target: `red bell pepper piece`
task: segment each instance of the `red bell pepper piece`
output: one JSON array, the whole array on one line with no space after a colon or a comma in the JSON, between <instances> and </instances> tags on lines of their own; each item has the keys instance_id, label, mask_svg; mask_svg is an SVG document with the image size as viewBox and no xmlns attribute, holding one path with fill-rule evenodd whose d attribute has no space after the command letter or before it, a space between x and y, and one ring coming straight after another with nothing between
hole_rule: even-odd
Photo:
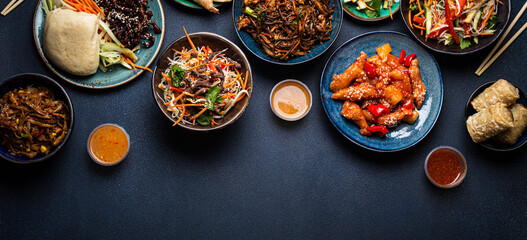
<instances>
[{"instance_id":1,"label":"red bell pepper piece","mask_svg":"<svg viewBox=\"0 0 527 240\"><path fill-rule=\"evenodd\" d=\"M448 1L446 1L445 4L445 8L446 22L448 26L450 34L451 34L455 42L459 45L460 43L460 41L454 29L453 22L452 14L450 8Z\"/></svg>"},{"instance_id":2,"label":"red bell pepper piece","mask_svg":"<svg viewBox=\"0 0 527 240\"><path fill-rule=\"evenodd\" d=\"M44 131L44 129L40 129L40 131L34 134L33 135L34 138L36 138L42 135Z\"/></svg>"},{"instance_id":3,"label":"red bell pepper piece","mask_svg":"<svg viewBox=\"0 0 527 240\"><path fill-rule=\"evenodd\" d=\"M377 76L376 71L376 67L372 64L370 64L370 63L366 61L364 64L364 69L366 73L369 78L375 78Z\"/></svg>"},{"instance_id":4,"label":"red bell pepper piece","mask_svg":"<svg viewBox=\"0 0 527 240\"><path fill-rule=\"evenodd\" d=\"M425 19L425 18L417 16L414 16L413 18L413 22L414 22L418 23L422 25L424 23Z\"/></svg>"},{"instance_id":5,"label":"red bell pepper piece","mask_svg":"<svg viewBox=\"0 0 527 240\"><path fill-rule=\"evenodd\" d=\"M381 138L383 136L388 132L388 129L384 126L374 125L367 128L367 130L371 132L377 132Z\"/></svg>"},{"instance_id":6,"label":"red bell pepper piece","mask_svg":"<svg viewBox=\"0 0 527 240\"><path fill-rule=\"evenodd\" d=\"M411 63L411 61L415 58L416 54L414 53L413 53L409 55L405 58L404 65L407 67L409 67Z\"/></svg>"},{"instance_id":7,"label":"red bell pepper piece","mask_svg":"<svg viewBox=\"0 0 527 240\"><path fill-rule=\"evenodd\" d=\"M377 117L383 114L389 114L390 112L389 108L381 104L372 104L367 107L368 111L369 111L376 117Z\"/></svg>"},{"instance_id":8,"label":"red bell pepper piece","mask_svg":"<svg viewBox=\"0 0 527 240\"><path fill-rule=\"evenodd\" d=\"M413 110L415 107L413 103L412 99L408 99L403 103L402 108L410 110Z\"/></svg>"},{"instance_id":9,"label":"red bell pepper piece","mask_svg":"<svg viewBox=\"0 0 527 240\"><path fill-rule=\"evenodd\" d=\"M172 86L169 88L173 91L176 91L181 93L184 91L180 88L177 88Z\"/></svg>"},{"instance_id":10,"label":"red bell pepper piece","mask_svg":"<svg viewBox=\"0 0 527 240\"><path fill-rule=\"evenodd\" d=\"M399 58L399 62L400 64L404 64L404 60L406 56L405 50L403 49L402 48Z\"/></svg>"}]
</instances>

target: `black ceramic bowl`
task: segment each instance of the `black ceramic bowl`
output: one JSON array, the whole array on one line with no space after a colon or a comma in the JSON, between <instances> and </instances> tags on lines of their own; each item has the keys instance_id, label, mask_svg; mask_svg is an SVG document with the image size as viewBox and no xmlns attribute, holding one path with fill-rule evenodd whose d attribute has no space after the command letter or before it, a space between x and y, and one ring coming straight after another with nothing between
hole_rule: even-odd
<instances>
[{"instance_id":1,"label":"black ceramic bowl","mask_svg":"<svg viewBox=\"0 0 527 240\"><path fill-rule=\"evenodd\" d=\"M220 119L215 119L217 125L211 126L203 126L196 123L195 125L185 123L182 121L177 125L189 130L198 131L208 131L223 128L237 120L245 110L252 95L253 83L251 67L245 55L239 47L227 39L217 34L205 32L200 32L189 34L189 36L195 46L209 46L212 51L219 51L227 49L224 54L242 65L240 72L248 72L247 87L248 94L243 97L243 99L236 103L224 117ZM161 82L163 78L162 74L169 66L169 62L168 57L173 58L174 54L174 50L180 50L183 48L190 49L192 48L185 35L172 43L166 48L158 60L155 68L152 80L152 86L153 96L159 108L168 119L175 123L178 120L172 117L172 113L168 111L163 101L163 92L158 86Z\"/></svg>"},{"instance_id":2,"label":"black ceramic bowl","mask_svg":"<svg viewBox=\"0 0 527 240\"><path fill-rule=\"evenodd\" d=\"M409 30L416 39L422 44L428 48L437 52L448 54L456 55L460 55L472 53L476 52L485 48L490 45L499 38L499 37L504 30L509 20L510 14L510 0L502 0L503 5L499 4L497 17L501 20L497 26L497 30L494 35L487 36L483 36L479 37L479 44L474 44L471 40L471 46L467 48L462 49L454 43L453 45L445 45L442 43L438 43L438 41L434 39L430 39L426 40L425 35L421 35L421 30L416 28L410 28L411 20L409 17L408 12L410 5L409 0L402 0L401 2L400 11L405 23ZM411 14L414 15L415 13Z\"/></svg>"},{"instance_id":3,"label":"black ceramic bowl","mask_svg":"<svg viewBox=\"0 0 527 240\"><path fill-rule=\"evenodd\" d=\"M514 145L507 146L499 144L492 140L492 139L479 143L482 146L491 150L498 151L510 151L519 148L524 145L527 141L527 130L525 130ZM496 82L489 82L482 85L475 90L469 98L466 104L465 111L465 122L468 118L468 117L476 113L470 102L487 88ZM519 88L513 84L517 88L519 89L520 98L515 102L527 106L527 95Z\"/></svg>"},{"instance_id":4,"label":"black ceramic bowl","mask_svg":"<svg viewBox=\"0 0 527 240\"><path fill-rule=\"evenodd\" d=\"M0 97L1 97L8 92L16 88L31 86L37 87L40 86L50 89L57 100L61 100L66 104L69 109L70 120L68 124L69 129L65 137L59 145L55 147L46 155L38 155L34 158L21 157L10 154L4 146L0 145L0 155L2 158L15 163L33 163L42 161L51 157L61 149L68 140L73 128L74 116L73 106L68 95L61 85L48 76L32 73L26 73L22 74L16 75L5 80L0 83Z\"/></svg>"}]
</instances>

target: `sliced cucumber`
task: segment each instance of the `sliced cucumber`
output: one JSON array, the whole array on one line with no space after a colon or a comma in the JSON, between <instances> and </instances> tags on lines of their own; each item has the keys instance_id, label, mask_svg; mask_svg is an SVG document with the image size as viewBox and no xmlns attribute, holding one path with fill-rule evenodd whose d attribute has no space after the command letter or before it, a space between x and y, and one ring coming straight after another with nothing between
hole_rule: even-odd
<instances>
[{"instance_id":1,"label":"sliced cucumber","mask_svg":"<svg viewBox=\"0 0 527 240\"><path fill-rule=\"evenodd\" d=\"M426 28L426 35L430 34L430 33L432 26L432 14L429 8L430 7L425 7L425 18L426 24L425 22Z\"/></svg>"}]
</instances>

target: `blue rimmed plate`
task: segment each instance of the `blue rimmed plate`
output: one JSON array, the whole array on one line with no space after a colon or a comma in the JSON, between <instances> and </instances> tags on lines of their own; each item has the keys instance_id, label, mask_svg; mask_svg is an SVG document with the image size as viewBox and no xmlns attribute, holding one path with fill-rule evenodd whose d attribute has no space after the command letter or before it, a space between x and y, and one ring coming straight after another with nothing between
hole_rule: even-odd
<instances>
[{"instance_id":1,"label":"blue rimmed plate","mask_svg":"<svg viewBox=\"0 0 527 240\"><path fill-rule=\"evenodd\" d=\"M244 46L251 52L259 58L272 63L283 65L293 65L303 63L313 59L323 54L333 43L336 39L340 31L343 17L342 3L338 0L329 0L329 6L334 6L334 10L332 24L333 29L330 35L330 39L321 44L318 44L313 48L307 54L303 56L291 58L285 61L279 61L267 55L258 45L258 44L249 33L238 29L237 22L242 13L242 4L243 0L233 0L233 17L234 27L236 32Z\"/></svg>"},{"instance_id":2,"label":"blue rimmed plate","mask_svg":"<svg viewBox=\"0 0 527 240\"><path fill-rule=\"evenodd\" d=\"M358 145L367 149L383 152L389 152L402 150L410 147L416 144L426 136L434 125L440 113L443 100L443 87L441 73L437 63L431 54L424 49L417 43L404 34L393 32L382 31L380 32L370 32L356 37L348 41L338 48L335 52L329 59L322 74L320 86L320 91L323 107L332 124L347 138ZM352 121L345 118L340 115L343 102L331 99L333 92L329 89L333 74L339 74L345 71L347 67L352 64L362 51L371 56L376 55L376 49L387 43L391 44L392 54L397 55L404 48L407 54L416 53L416 58L419 59L420 70L423 82L427 89L425 100L419 112L419 117L413 125L402 123L398 126L392 129L383 137L372 136L368 137L360 134L358 126Z\"/></svg>"},{"instance_id":3,"label":"blue rimmed plate","mask_svg":"<svg viewBox=\"0 0 527 240\"><path fill-rule=\"evenodd\" d=\"M38 52L46 65L58 76L64 80L78 86L86 88L98 89L115 87L126 83L134 79L145 71L139 68L136 72L117 65L109 67L109 71L105 73L99 70L95 74L88 76L78 76L70 74L60 69L49 60L45 55L42 48L44 23L45 21L45 14L42 8L42 1L38 1L34 16L33 27L34 38ZM147 67L153 62L161 47L165 32L165 19L163 9L159 0L152 1L149 1L149 9L153 14L152 20L161 28L162 32L161 34L153 34L155 38L155 44L149 48L142 47L136 51L136 54L139 58L135 64ZM153 33L152 29L148 30Z\"/></svg>"},{"instance_id":4,"label":"blue rimmed plate","mask_svg":"<svg viewBox=\"0 0 527 240\"><path fill-rule=\"evenodd\" d=\"M351 2L346 2L348 3L343 2L343 7L344 11L352 17L359 20L364 21L378 21L383 20L390 17L390 10L391 8L391 15L393 16L398 10L399 12L400 5L400 1L397 0L393 2L393 3L390 9L381 7L380 11L378 16L373 17L369 17L366 13L365 11L355 9L359 6L355 3Z\"/></svg>"}]
</instances>

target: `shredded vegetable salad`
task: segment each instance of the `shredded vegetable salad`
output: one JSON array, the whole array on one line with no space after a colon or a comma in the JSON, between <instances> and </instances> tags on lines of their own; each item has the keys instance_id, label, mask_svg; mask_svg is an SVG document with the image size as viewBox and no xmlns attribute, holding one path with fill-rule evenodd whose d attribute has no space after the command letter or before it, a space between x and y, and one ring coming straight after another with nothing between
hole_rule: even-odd
<instances>
[{"instance_id":1,"label":"shredded vegetable salad","mask_svg":"<svg viewBox=\"0 0 527 240\"><path fill-rule=\"evenodd\" d=\"M408 18L411 22L410 26L421 30L421 34L428 38L436 39L446 45L451 45L455 42L462 50L474 44L479 44L479 36L484 36L493 35L496 31L499 20L497 16L498 10L500 4L499 0L410 0L410 7L408 13Z\"/></svg>"},{"instance_id":2,"label":"shredded vegetable salad","mask_svg":"<svg viewBox=\"0 0 527 240\"><path fill-rule=\"evenodd\" d=\"M225 49L218 51L214 51L208 46L195 47L188 35L187 37L192 49L186 49L184 48L179 51L174 49L174 54L173 58L169 58L169 67L162 73L163 79L158 86L163 92L162 100L168 111L172 112L172 117L176 120L174 126L181 122L194 125L197 123L204 126L216 125L218 120L224 117L235 104L249 94L247 83L249 72L240 72L242 65L223 54L229 49Z\"/></svg>"}]
</instances>

